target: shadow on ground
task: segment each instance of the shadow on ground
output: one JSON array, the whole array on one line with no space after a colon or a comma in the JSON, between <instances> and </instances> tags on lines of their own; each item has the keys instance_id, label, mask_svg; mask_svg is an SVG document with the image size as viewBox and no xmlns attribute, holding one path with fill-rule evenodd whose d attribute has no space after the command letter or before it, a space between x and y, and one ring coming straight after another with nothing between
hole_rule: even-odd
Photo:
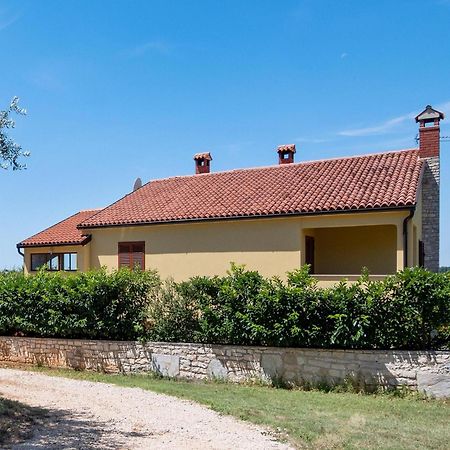
<instances>
[{"instance_id":1,"label":"shadow on ground","mask_svg":"<svg viewBox=\"0 0 450 450\"><path fill-rule=\"evenodd\" d=\"M1 449L26 450L43 449L47 450L72 449L86 450L93 449L111 450L130 446L130 439L151 436L149 432L143 433L138 430L130 432L119 431L114 423L97 421L87 414L75 414L71 411L43 408L32 408L17 402L12 402L20 409L28 410L29 414L22 422L23 427L28 429L23 433L16 433L18 422L7 430L4 436L4 441L0 443Z\"/></svg>"}]
</instances>

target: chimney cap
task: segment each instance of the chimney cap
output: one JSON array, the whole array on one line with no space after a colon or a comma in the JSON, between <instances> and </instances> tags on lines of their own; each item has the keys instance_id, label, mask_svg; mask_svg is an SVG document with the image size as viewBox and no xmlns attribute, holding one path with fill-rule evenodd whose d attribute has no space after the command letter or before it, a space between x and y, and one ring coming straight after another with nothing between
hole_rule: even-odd
<instances>
[{"instance_id":1,"label":"chimney cap","mask_svg":"<svg viewBox=\"0 0 450 450\"><path fill-rule=\"evenodd\" d=\"M418 115L415 117L415 121L418 122L422 121L425 122L430 122L432 121L444 119L444 114L441 112L434 109L433 109L431 105L427 105L424 111L423 111Z\"/></svg>"},{"instance_id":2,"label":"chimney cap","mask_svg":"<svg viewBox=\"0 0 450 450\"><path fill-rule=\"evenodd\" d=\"M211 153L209 152L205 152L201 153L195 153L193 159L197 161L198 160L206 160L211 161L212 159Z\"/></svg>"},{"instance_id":3,"label":"chimney cap","mask_svg":"<svg viewBox=\"0 0 450 450\"><path fill-rule=\"evenodd\" d=\"M285 152L289 152L296 153L296 148L295 144L288 144L284 145L279 145L277 148L277 152L280 153Z\"/></svg>"}]
</instances>

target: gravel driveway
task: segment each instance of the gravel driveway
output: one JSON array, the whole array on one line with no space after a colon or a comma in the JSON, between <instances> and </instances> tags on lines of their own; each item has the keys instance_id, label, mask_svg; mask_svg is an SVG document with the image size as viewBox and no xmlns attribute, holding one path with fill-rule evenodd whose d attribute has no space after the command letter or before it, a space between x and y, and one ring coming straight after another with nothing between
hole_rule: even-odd
<instances>
[{"instance_id":1,"label":"gravel driveway","mask_svg":"<svg viewBox=\"0 0 450 450\"><path fill-rule=\"evenodd\" d=\"M44 408L49 411L42 425L37 427L31 440L13 448L18 449L138 449L179 448L224 449L286 449L290 447L273 440L270 433L265 429L245 423L228 416L222 416L198 404L168 396L154 393L137 388L124 388L106 384L52 377L32 372L9 369L0 369L0 394L7 398L25 403L32 406Z\"/></svg>"}]
</instances>

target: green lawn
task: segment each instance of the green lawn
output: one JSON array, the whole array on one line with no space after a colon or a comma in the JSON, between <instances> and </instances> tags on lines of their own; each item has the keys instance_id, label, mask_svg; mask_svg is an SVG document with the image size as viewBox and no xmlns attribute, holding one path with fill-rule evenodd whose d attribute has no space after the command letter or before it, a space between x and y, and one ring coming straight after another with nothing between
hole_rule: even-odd
<instances>
[{"instance_id":1,"label":"green lawn","mask_svg":"<svg viewBox=\"0 0 450 450\"><path fill-rule=\"evenodd\" d=\"M450 449L450 402L425 400L413 395L402 397L387 394L369 395L346 393L278 389L262 386L235 385L228 383L177 381L157 378L146 375L113 375L65 370L40 369L35 369L50 375L108 383L129 387L136 387L196 401L218 412L231 415L258 424L266 425L279 432L281 438L285 438L299 448L326 449L335 448L358 449L364 448L403 449Z\"/></svg>"}]
</instances>

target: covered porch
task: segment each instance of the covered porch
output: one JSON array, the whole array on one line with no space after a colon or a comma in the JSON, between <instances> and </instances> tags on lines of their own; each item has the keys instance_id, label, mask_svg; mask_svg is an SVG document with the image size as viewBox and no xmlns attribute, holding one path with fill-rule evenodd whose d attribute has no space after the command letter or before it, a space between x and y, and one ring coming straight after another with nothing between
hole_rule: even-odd
<instances>
[{"instance_id":1,"label":"covered porch","mask_svg":"<svg viewBox=\"0 0 450 450\"><path fill-rule=\"evenodd\" d=\"M370 279L379 280L405 267L418 264L418 253L417 226L411 221L403 223L408 216L407 212L396 213L371 215L347 214L348 217L336 216L331 220L327 218L315 218L304 222L301 239L302 243L301 259L302 264L309 264L311 272L318 280L320 286L326 287L335 284L344 278L351 282L356 281L359 277L363 268L367 268L370 274ZM410 251L409 256L405 250L406 245Z\"/></svg>"}]
</instances>

